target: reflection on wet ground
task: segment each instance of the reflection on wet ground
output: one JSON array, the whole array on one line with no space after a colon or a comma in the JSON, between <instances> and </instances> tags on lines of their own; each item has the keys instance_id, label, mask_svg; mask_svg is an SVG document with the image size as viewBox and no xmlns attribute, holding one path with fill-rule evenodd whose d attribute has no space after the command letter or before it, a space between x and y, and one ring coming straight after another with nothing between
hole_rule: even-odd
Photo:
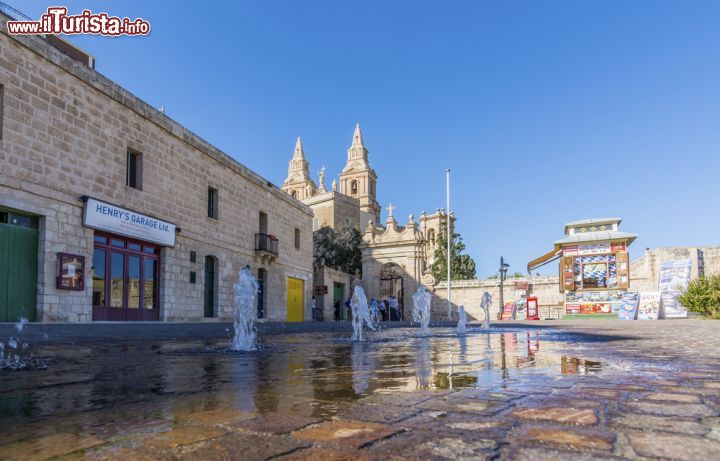
<instances>
[{"instance_id":1,"label":"reflection on wet ground","mask_svg":"<svg viewBox=\"0 0 720 461\"><path fill-rule=\"evenodd\" d=\"M558 341L543 341L538 331L515 331L489 334L477 332L461 338L443 330L430 337L417 337L417 330L385 330L368 341L352 343L342 334L301 334L265 337L260 351L252 353L229 353L224 342L147 342L131 345L89 345L74 347L48 347L36 352L53 358L53 364L46 370L3 373L0 377L0 424L19 424L40 419L65 418L80 411L117 410L124 405L141 402L162 407L196 401L224 403L245 411L276 411L284 405L294 405L298 397L315 402L310 416L331 417L344 402L351 402L374 393L411 392L420 389L449 389L465 387L523 388L560 374L598 373L602 371L602 364L572 357L568 345Z\"/></svg>"},{"instance_id":2,"label":"reflection on wet ground","mask_svg":"<svg viewBox=\"0 0 720 461\"><path fill-rule=\"evenodd\" d=\"M480 423L464 422L463 411L487 417L509 408L517 398L547 395L555 388L569 388L580 383L606 381L627 371L627 363L594 360L593 343L547 330L482 330L475 328L459 338L452 329L433 329L431 337L420 337L418 329L392 329L374 333L367 342L349 343L346 333L302 333L261 337L259 352L231 353L225 341L144 341L133 344L87 344L79 346L46 346L35 349L35 353L52 359L47 369L0 373L0 444L8 447L8 459L38 459L95 447L133 446L134 435L176 433L178 425L212 416L222 419L232 417L240 431L259 424L258 433L285 434L307 426L284 453L309 447L297 441L322 435L312 434L312 425L335 419L393 425L446 412L457 415L459 427ZM212 440L215 434L189 425L182 443ZM371 429L341 429L350 433ZM282 446L283 441L276 438L270 443ZM258 415L270 418L257 422ZM217 431L215 422L207 424Z\"/></svg>"},{"instance_id":3,"label":"reflection on wet ground","mask_svg":"<svg viewBox=\"0 0 720 461\"><path fill-rule=\"evenodd\" d=\"M477 387L494 391L527 389L563 374L602 373L602 364L573 357L568 344L555 340L545 341L539 331L511 331L487 333L474 330L464 337L458 337L449 330L434 330L432 337L419 337L416 329L377 332L368 342L352 343L341 333L312 333L265 337L261 342L261 350L253 353L228 353L223 342L143 342L128 345L98 344L69 347L46 347L34 352L52 358L52 364L47 370L0 373L0 437L18 439L44 432L82 431L92 434L121 433L125 425L200 409L230 407L241 411L265 413L282 411L325 419L345 411L352 403L372 394L411 393L415 391Z\"/></svg>"}]
</instances>

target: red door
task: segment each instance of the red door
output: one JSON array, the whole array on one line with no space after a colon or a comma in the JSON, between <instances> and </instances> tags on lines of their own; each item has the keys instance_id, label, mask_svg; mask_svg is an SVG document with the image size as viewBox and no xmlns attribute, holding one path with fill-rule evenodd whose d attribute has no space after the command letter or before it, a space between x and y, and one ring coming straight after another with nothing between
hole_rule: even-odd
<instances>
[{"instance_id":1,"label":"red door","mask_svg":"<svg viewBox=\"0 0 720 461\"><path fill-rule=\"evenodd\" d=\"M92 270L93 274L93 292L92 296L93 308L92 319L98 321L148 321L159 320L159 308L158 304L159 280L160 246L105 233L95 232Z\"/></svg>"}]
</instances>

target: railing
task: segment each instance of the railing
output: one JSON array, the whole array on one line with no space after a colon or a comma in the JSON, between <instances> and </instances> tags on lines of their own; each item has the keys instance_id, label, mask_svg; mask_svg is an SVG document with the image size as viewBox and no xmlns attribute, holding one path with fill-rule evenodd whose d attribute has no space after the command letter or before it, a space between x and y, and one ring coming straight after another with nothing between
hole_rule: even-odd
<instances>
[{"instance_id":1,"label":"railing","mask_svg":"<svg viewBox=\"0 0 720 461\"><path fill-rule=\"evenodd\" d=\"M16 21L33 21L33 19L12 7L0 1L0 12L1 12L8 16L12 19Z\"/></svg>"},{"instance_id":2,"label":"railing","mask_svg":"<svg viewBox=\"0 0 720 461\"><path fill-rule=\"evenodd\" d=\"M255 251L260 252L265 252L277 256L278 254L278 239L274 236L262 233L255 233Z\"/></svg>"}]
</instances>

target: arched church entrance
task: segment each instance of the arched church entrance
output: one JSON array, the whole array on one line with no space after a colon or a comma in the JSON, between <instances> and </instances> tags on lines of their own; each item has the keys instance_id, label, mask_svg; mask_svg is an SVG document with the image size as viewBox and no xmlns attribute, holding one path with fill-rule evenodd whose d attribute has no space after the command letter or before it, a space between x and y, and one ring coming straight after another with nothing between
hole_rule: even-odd
<instances>
[{"instance_id":1,"label":"arched church entrance","mask_svg":"<svg viewBox=\"0 0 720 461\"><path fill-rule=\"evenodd\" d=\"M394 263L388 263L382 266L380 273L380 299L388 299L395 298L398 305L398 312L395 319L391 316L391 320L399 320L404 317L404 272L398 264Z\"/></svg>"}]
</instances>

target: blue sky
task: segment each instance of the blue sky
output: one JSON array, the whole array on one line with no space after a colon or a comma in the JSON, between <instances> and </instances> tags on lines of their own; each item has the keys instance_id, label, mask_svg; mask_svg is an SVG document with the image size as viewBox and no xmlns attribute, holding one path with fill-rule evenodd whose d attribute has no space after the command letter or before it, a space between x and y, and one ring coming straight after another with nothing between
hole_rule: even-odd
<instances>
[{"instance_id":1,"label":"blue sky","mask_svg":"<svg viewBox=\"0 0 720 461\"><path fill-rule=\"evenodd\" d=\"M255 1L182 4L176 1L66 2L71 13L84 9L149 20L154 32L148 37L117 38L75 37L73 41L96 56L98 70L156 107L165 105L165 113L278 185L284 181L296 136L301 136L314 173L324 164L330 177L343 167L355 122L361 122L372 165L378 173L378 194L382 207L395 203L397 218L444 206L444 169L452 168L453 207L469 253L476 259L480 277L494 273L503 254L513 270L523 271L527 262L551 249L551 242L561 237L564 222L591 217L621 216L623 229L640 235L630 249L632 259L641 255L645 247L720 244L720 185L720 2L714 1L432 1ZM32 17L38 17L50 3L35 0L7 1ZM556 265L550 265L543 273L556 273Z\"/></svg>"}]
</instances>

